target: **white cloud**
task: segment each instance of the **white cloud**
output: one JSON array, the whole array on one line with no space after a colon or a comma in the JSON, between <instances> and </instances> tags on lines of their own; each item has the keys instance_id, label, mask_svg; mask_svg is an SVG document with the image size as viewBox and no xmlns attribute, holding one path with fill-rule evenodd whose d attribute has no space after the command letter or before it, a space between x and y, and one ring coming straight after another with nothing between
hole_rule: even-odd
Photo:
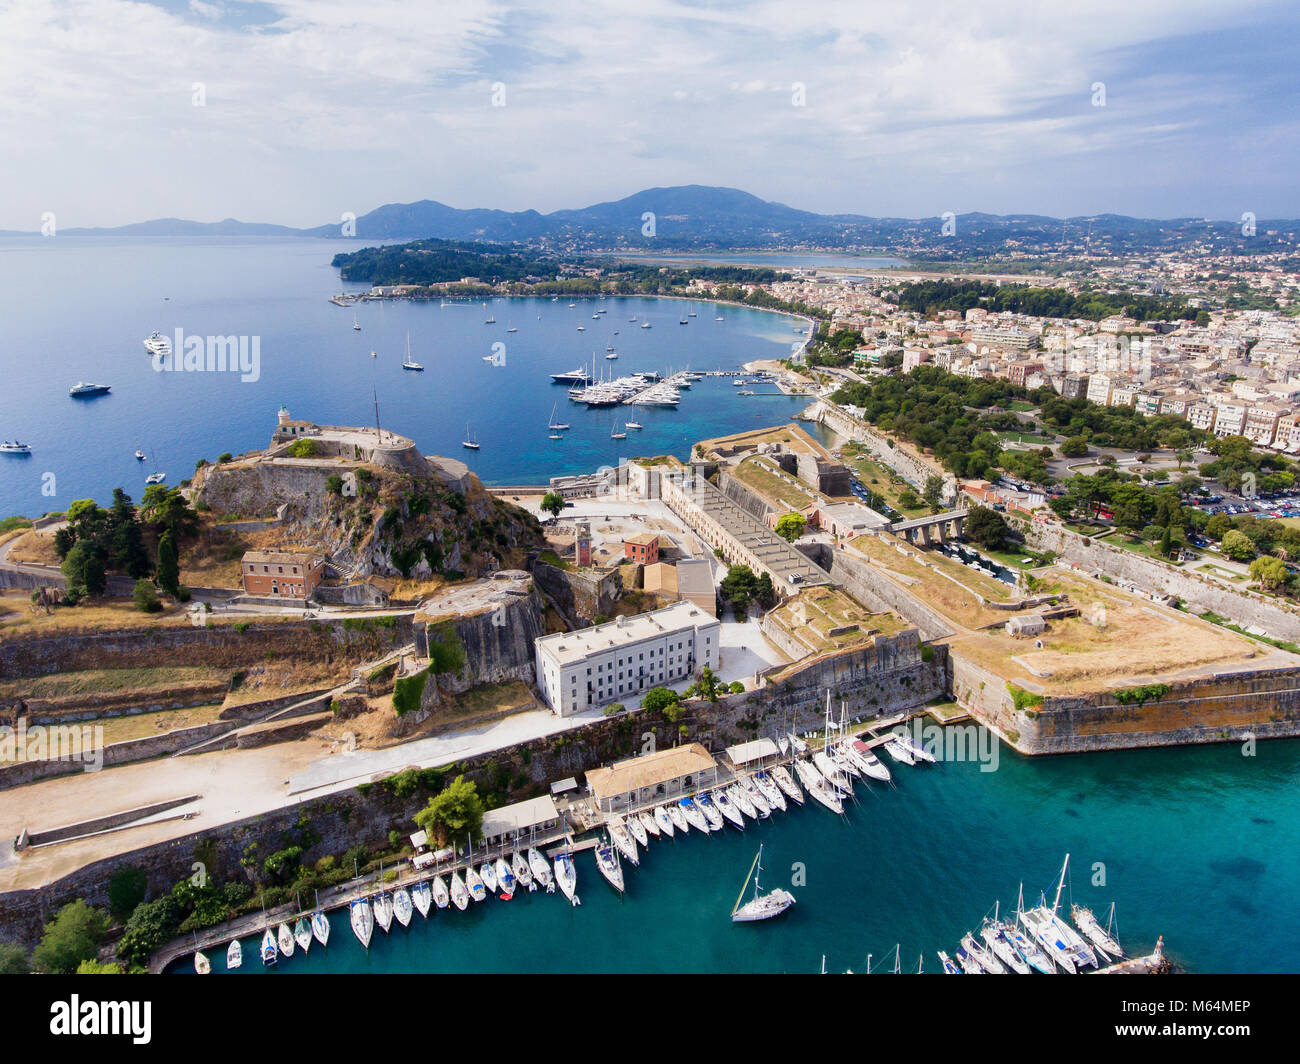
<instances>
[{"instance_id":1,"label":"white cloud","mask_svg":"<svg viewBox=\"0 0 1300 1064\"><path fill-rule=\"evenodd\" d=\"M696 181L737 186L812 209L931 214L929 201L953 186L981 209L1018 209L985 201L964 174L1018 174L998 183L999 197L1026 188L1025 167L1067 166L1090 154L1118 151L1139 132L1162 144L1186 135L1197 97L1224 90L1187 77L1116 84L1116 51L1159 41L1168 33L1212 30L1242 22L1248 6L1208 0L1039 4L830 0L794 5L782 0L700 6L681 0L619 0L597 7L571 0L462 0L430 7L392 0L275 0L262 6L194 1L176 11L135 0L15 0L0 9L0 139L22 148L7 160L0 227L33 228L40 212L57 203L61 225L112 224L169 214L210 219L232 216L307 225L389 201L433 197L461 206L562 207L623 195L646 185ZM1107 79L1110 103L1103 114L1089 105L1090 85ZM491 107L491 85L506 83L508 106ZM791 106L793 83L807 85L806 107ZM206 107L191 106L194 82L205 85Z\"/></svg>"}]
</instances>

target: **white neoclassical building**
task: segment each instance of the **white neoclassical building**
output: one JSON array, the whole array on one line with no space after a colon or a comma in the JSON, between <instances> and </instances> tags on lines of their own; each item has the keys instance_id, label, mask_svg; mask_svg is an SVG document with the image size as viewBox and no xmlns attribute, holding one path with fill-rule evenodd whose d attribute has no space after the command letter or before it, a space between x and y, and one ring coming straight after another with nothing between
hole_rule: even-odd
<instances>
[{"instance_id":1,"label":"white neoclassical building","mask_svg":"<svg viewBox=\"0 0 1300 1064\"><path fill-rule=\"evenodd\" d=\"M588 708L636 698L654 686L670 685L692 677L706 666L717 672L720 662L720 622L687 600L644 614L615 620L578 631L538 637L534 642L538 687L549 706L562 717Z\"/></svg>"}]
</instances>

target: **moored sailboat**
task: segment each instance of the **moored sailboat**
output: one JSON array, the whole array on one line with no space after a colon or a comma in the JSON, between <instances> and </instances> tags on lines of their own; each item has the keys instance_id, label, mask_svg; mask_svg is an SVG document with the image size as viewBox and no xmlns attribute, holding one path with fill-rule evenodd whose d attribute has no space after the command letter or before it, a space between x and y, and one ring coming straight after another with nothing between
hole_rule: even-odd
<instances>
[{"instance_id":1,"label":"moored sailboat","mask_svg":"<svg viewBox=\"0 0 1300 1064\"><path fill-rule=\"evenodd\" d=\"M624 878L617 851L613 845L607 841L597 846L594 852L599 870L606 880L621 894L624 890Z\"/></svg>"},{"instance_id":2,"label":"moored sailboat","mask_svg":"<svg viewBox=\"0 0 1300 1064\"><path fill-rule=\"evenodd\" d=\"M754 922L769 919L779 915L796 902L794 896L780 887L765 894L761 892L760 885L762 845L742 887L731 912L732 922ZM754 882L754 895L748 903L740 904L752 874Z\"/></svg>"},{"instance_id":3,"label":"moored sailboat","mask_svg":"<svg viewBox=\"0 0 1300 1064\"><path fill-rule=\"evenodd\" d=\"M373 933L374 921L372 908L368 899L362 898L353 901L349 907L349 919L354 934L364 947L368 948Z\"/></svg>"},{"instance_id":4,"label":"moored sailboat","mask_svg":"<svg viewBox=\"0 0 1300 1064\"><path fill-rule=\"evenodd\" d=\"M242 947L239 939L233 939L229 945L226 956L226 970L234 970L242 967Z\"/></svg>"}]
</instances>

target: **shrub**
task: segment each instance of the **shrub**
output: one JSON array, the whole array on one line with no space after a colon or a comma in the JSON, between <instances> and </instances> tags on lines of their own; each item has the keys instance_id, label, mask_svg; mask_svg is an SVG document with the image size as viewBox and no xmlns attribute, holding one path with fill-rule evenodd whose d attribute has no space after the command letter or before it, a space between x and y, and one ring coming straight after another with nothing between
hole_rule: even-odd
<instances>
[{"instance_id":1,"label":"shrub","mask_svg":"<svg viewBox=\"0 0 1300 1064\"><path fill-rule=\"evenodd\" d=\"M133 597L136 608L142 612L150 613L162 611L163 606L151 581L143 578L136 582L133 591Z\"/></svg>"},{"instance_id":2,"label":"shrub","mask_svg":"<svg viewBox=\"0 0 1300 1064\"><path fill-rule=\"evenodd\" d=\"M395 681L393 696L393 707L398 718L418 709L431 671L431 666L409 677L402 677Z\"/></svg>"},{"instance_id":3,"label":"shrub","mask_svg":"<svg viewBox=\"0 0 1300 1064\"><path fill-rule=\"evenodd\" d=\"M29 974L30 964L26 951L17 943L3 942L0 946L0 976Z\"/></svg>"},{"instance_id":4,"label":"shrub","mask_svg":"<svg viewBox=\"0 0 1300 1064\"><path fill-rule=\"evenodd\" d=\"M108 889L109 909L115 919L125 920L144 899L147 887L147 876L143 869L137 866L129 865L117 870L110 879Z\"/></svg>"},{"instance_id":5,"label":"shrub","mask_svg":"<svg viewBox=\"0 0 1300 1064\"><path fill-rule=\"evenodd\" d=\"M82 899L60 908L52 921L45 926L43 934L33 956L36 969L44 974L72 974L81 961L94 958L109 926L108 918L105 913L90 906Z\"/></svg>"}]
</instances>

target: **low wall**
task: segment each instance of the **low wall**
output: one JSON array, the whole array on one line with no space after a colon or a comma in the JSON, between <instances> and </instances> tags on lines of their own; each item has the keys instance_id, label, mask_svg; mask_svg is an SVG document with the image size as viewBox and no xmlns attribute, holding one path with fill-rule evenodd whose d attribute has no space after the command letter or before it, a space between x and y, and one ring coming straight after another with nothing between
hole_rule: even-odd
<instances>
[{"instance_id":1,"label":"low wall","mask_svg":"<svg viewBox=\"0 0 1300 1064\"><path fill-rule=\"evenodd\" d=\"M1026 541L1035 549L1053 551L1063 559L1090 571L1099 571L1117 580L1130 582L1146 589L1183 600L1195 612L1212 611L1243 627L1257 626L1272 637L1289 641L1300 641L1300 613L1255 593L1232 588L1206 577L1072 531L1055 524L1029 521L1025 530Z\"/></svg>"},{"instance_id":2,"label":"low wall","mask_svg":"<svg viewBox=\"0 0 1300 1064\"><path fill-rule=\"evenodd\" d=\"M103 747L103 768L170 754L192 745L207 741L233 729L229 723L211 723L110 744ZM47 779L86 771L89 766L81 761L44 759L0 766L0 790L17 787ZM92 725L78 725L88 728Z\"/></svg>"},{"instance_id":3,"label":"low wall","mask_svg":"<svg viewBox=\"0 0 1300 1064\"><path fill-rule=\"evenodd\" d=\"M204 683L184 684L166 692L149 692L143 693L121 692L99 695L70 696L56 700L29 698L22 700L30 724L53 724L117 718L220 703L225 697L227 685L223 680Z\"/></svg>"},{"instance_id":4,"label":"low wall","mask_svg":"<svg viewBox=\"0 0 1300 1064\"><path fill-rule=\"evenodd\" d=\"M32 846L40 846L100 832L125 825L197 801L201 796L196 793L74 823L47 830L29 833L27 843Z\"/></svg>"},{"instance_id":5,"label":"low wall","mask_svg":"<svg viewBox=\"0 0 1300 1064\"><path fill-rule=\"evenodd\" d=\"M865 560L851 555L844 549L833 550L829 571L833 580L847 592L869 609L878 612L892 611L916 627L927 641L940 639L953 635L954 631L939 613L923 603L913 594L903 594L891 580Z\"/></svg>"},{"instance_id":6,"label":"low wall","mask_svg":"<svg viewBox=\"0 0 1300 1064\"><path fill-rule=\"evenodd\" d=\"M774 509L764 498L747 485L737 479L724 469L719 473L718 488L732 501L760 520L765 522Z\"/></svg>"}]
</instances>

